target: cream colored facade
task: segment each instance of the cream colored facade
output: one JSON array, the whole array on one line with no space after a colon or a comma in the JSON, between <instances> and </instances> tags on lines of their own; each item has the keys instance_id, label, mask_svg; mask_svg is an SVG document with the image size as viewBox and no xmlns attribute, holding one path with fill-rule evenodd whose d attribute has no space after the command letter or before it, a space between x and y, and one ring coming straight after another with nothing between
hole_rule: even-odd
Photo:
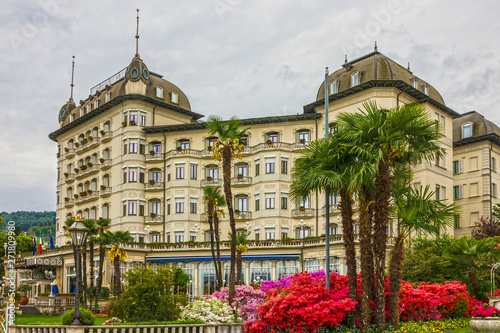
<instances>
[{"instance_id":1,"label":"cream colored facade","mask_svg":"<svg viewBox=\"0 0 500 333\"><path fill-rule=\"evenodd\" d=\"M191 292L197 295L210 292L214 277L209 247L206 243L196 244L186 242L208 240L209 229L202 201L203 187L209 185L221 185L222 167L211 158L211 139L199 114L192 112L187 96L176 86L149 70L137 54L129 66L111 78L91 89L91 95L77 106L72 99L62 107L60 114L61 128L49 135L59 146L57 190L57 243L61 245L69 241L61 230L67 217L77 214L92 218L111 218L111 231L129 230L136 243L129 245L129 257L124 264L123 270L142 264L176 264L184 268L191 276ZM232 162L232 185L238 230L250 230L250 252L244 256L245 282L284 276L303 270L313 271L324 268L324 238L304 240L305 236L322 236L325 232L325 199L323 194L312 194L298 205L289 201L290 173L296 158L300 157L306 143L325 134L324 86L321 82L315 101L305 106L303 114L259 118L243 119L244 126L249 128L242 159ZM440 123L442 147L446 154L444 159L414 166L415 184L437 190L440 199L453 200L453 134L453 119L460 115L444 105L443 99L433 87L376 50L371 53L345 64L329 76L329 123L333 125L339 112L357 112L364 102L370 100L387 109L411 102L421 102L428 108L430 117ZM337 235L331 249L331 268L346 274L337 198L332 196L330 213L332 226L330 234ZM60 268L59 278L65 292L72 288L68 274L74 265L70 250L48 251L44 256L64 255L64 267ZM110 283L112 267L106 257L105 266L105 285ZM229 221L226 215L222 220L222 238L229 233ZM223 260L229 259L227 244L223 244Z\"/></svg>"}]
</instances>

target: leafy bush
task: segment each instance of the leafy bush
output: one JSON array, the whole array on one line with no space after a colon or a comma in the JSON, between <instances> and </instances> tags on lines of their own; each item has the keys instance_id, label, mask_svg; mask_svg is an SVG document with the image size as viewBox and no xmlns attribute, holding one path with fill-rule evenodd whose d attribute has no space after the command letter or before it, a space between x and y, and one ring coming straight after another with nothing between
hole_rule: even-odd
<instances>
[{"instance_id":1,"label":"leafy bush","mask_svg":"<svg viewBox=\"0 0 500 333\"><path fill-rule=\"evenodd\" d=\"M246 321L253 320L257 319L257 310L258 306L262 304L265 297L265 293L261 290L255 290L252 286L246 285L235 286L235 295L234 300L232 304L233 307L236 307L236 303L238 303L238 307L239 313L242 319ZM204 300L212 299L216 299L223 302L228 303L229 295L229 287L221 288L221 291L217 292L210 296L206 296Z\"/></svg>"},{"instance_id":2,"label":"leafy bush","mask_svg":"<svg viewBox=\"0 0 500 333\"><path fill-rule=\"evenodd\" d=\"M99 299L109 299L110 297L110 289L106 287L101 287L100 293L99 295ZM90 298L95 298L96 287L94 286L91 288L87 288L87 293L92 297Z\"/></svg>"},{"instance_id":3,"label":"leafy bush","mask_svg":"<svg viewBox=\"0 0 500 333\"><path fill-rule=\"evenodd\" d=\"M174 286L175 268L171 267L162 268L142 267L137 267L128 271L124 276L126 283L120 300L115 299L110 302L108 307L110 316L119 318L125 322L150 321L169 321L177 319L181 310L180 305L187 304L187 299L184 293L176 294Z\"/></svg>"},{"instance_id":4,"label":"leafy bush","mask_svg":"<svg viewBox=\"0 0 500 333\"><path fill-rule=\"evenodd\" d=\"M80 315L79 319L82 324L85 325L93 325L95 320L95 318L91 312L85 309L80 307L79 312L80 310ZM71 324L74 320L74 309L70 310L68 310L62 317L63 326L64 325L71 325Z\"/></svg>"},{"instance_id":5,"label":"leafy bush","mask_svg":"<svg viewBox=\"0 0 500 333\"><path fill-rule=\"evenodd\" d=\"M198 300L184 307L180 315L181 319L185 320L189 319L200 320L208 324L228 323L235 322L234 318L233 309L229 304L219 301L216 299L212 299L208 300Z\"/></svg>"}]
</instances>

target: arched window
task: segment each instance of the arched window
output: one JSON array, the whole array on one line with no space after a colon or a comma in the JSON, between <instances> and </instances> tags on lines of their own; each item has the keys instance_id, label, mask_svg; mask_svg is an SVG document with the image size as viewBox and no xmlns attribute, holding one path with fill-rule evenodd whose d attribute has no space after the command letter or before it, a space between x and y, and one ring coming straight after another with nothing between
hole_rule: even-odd
<instances>
[{"instance_id":1,"label":"arched window","mask_svg":"<svg viewBox=\"0 0 500 333\"><path fill-rule=\"evenodd\" d=\"M181 139L177 141L177 147L175 148L182 150L186 150L190 149L190 141L187 139Z\"/></svg>"},{"instance_id":2,"label":"arched window","mask_svg":"<svg viewBox=\"0 0 500 333\"><path fill-rule=\"evenodd\" d=\"M97 217L97 209L94 205L94 207L91 207L89 217L91 219L96 219Z\"/></svg>"},{"instance_id":3,"label":"arched window","mask_svg":"<svg viewBox=\"0 0 500 333\"><path fill-rule=\"evenodd\" d=\"M268 144L273 143L277 143L279 140L279 133L277 132L270 132L266 134L266 141Z\"/></svg>"},{"instance_id":4,"label":"arched window","mask_svg":"<svg viewBox=\"0 0 500 333\"><path fill-rule=\"evenodd\" d=\"M105 122L104 125L104 131L106 132L110 131L111 127L110 122L109 120Z\"/></svg>"},{"instance_id":5,"label":"arched window","mask_svg":"<svg viewBox=\"0 0 500 333\"><path fill-rule=\"evenodd\" d=\"M110 217L109 213L110 211L110 207L108 203L106 203L102 205L102 218L105 218L106 219Z\"/></svg>"},{"instance_id":6,"label":"arched window","mask_svg":"<svg viewBox=\"0 0 500 333\"><path fill-rule=\"evenodd\" d=\"M171 102L177 104L178 104L178 94L176 92L172 92L171 95Z\"/></svg>"},{"instance_id":7,"label":"arched window","mask_svg":"<svg viewBox=\"0 0 500 333\"><path fill-rule=\"evenodd\" d=\"M338 93L339 83L338 79L330 82L330 94L333 94Z\"/></svg>"},{"instance_id":8,"label":"arched window","mask_svg":"<svg viewBox=\"0 0 500 333\"><path fill-rule=\"evenodd\" d=\"M158 98L162 98L164 97L163 88L159 86L157 86L156 89L156 97Z\"/></svg>"},{"instance_id":9,"label":"arched window","mask_svg":"<svg viewBox=\"0 0 500 333\"><path fill-rule=\"evenodd\" d=\"M351 74L351 85L352 87L356 86L360 84L361 74L362 73L358 71Z\"/></svg>"}]
</instances>

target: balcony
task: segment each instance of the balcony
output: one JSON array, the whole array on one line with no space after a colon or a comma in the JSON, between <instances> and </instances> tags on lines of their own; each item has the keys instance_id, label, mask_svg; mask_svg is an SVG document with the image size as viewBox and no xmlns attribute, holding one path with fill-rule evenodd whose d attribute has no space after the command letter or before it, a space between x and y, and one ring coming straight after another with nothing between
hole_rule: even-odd
<instances>
[{"instance_id":1,"label":"balcony","mask_svg":"<svg viewBox=\"0 0 500 333\"><path fill-rule=\"evenodd\" d=\"M80 167L80 170L76 177L78 179L97 173L100 169L100 165L98 164L94 164L91 166L84 166Z\"/></svg>"},{"instance_id":2,"label":"balcony","mask_svg":"<svg viewBox=\"0 0 500 333\"><path fill-rule=\"evenodd\" d=\"M101 162L100 166L101 170L105 170L110 168L112 165L112 160L110 159L101 159L100 162Z\"/></svg>"},{"instance_id":3,"label":"balcony","mask_svg":"<svg viewBox=\"0 0 500 333\"><path fill-rule=\"evenodd\" d=\"M235 220L243 221L246 220L250 220L252 217L252 212L250 211L242 211L236 212L235 210L234 218L235 216Z\"/></svg>"},{"instance_id":4,"label":"balcony","mask_svg":"<svg viewBox=\"0 0 500 333\"><path fill-rule=\"evenodd\" d=\"M74 206L74 199L72 198L67 198L66 200L65 198L64 206L67 208Z\"/></svg>"},{"instance_id":5,"label":"balcony","mask_svg":"<svg viewBox=\"0 0 500 333\"><path fill-rule=\"evenodd\" d=\"M159 215L154 215L156 216L146 216L145 219L145 223L150 224L162 224L163 222L163 216Z\"/></svg>"},{"instance_id":6,"label":"balcony","mask_svg":"<svg viewBox=\"0 0 500 333\"><path fill-rule=\"evenodd\" d=\"M279 142L273 142L269 143L262 143L255 146L252 149L254 153L264 150L284 150L291 151L293 146L293 145L289 143Z\"/></svg>"},{"instance_id":7,"label":"balcony","mask_svg":"<svg viewBox=\"0 0 500 333\"><path fill-rule=\"evenodd\" d=\"M101 132L101 136L100 139L102 143L103 143L107 142L111 140L112 137L111 133L112 135L111 131L107 131L105 132Z\"/></svg>"},{"instance_id":8,"label":"balcony","mask_svg":"<svg viewBox=\"0 0 500 333\"><path fill-rule=\"evenodd\" d=\"M231 178L231 185L235 187L239 187L251 185L252 183L252 178L247 176L239 176Z\"/></svg>"},{"instance_id":9,"label":"balcony","mask_svg":"<svg viewBox=\"0 0 500 333\"><path fill-rule=\"evenodd\" d=\"M150 153L146 155L146 162L150 163L161 162L164 160L163 157L163 153L156 153L152 154Z\"/></svg>"},{"instance_id":10,"label":"balcony","mask_svg":"<svg viewBox=\"0 0 500 333\"><path fill-rule=\"evenodd\" d=\"M87 194L79 195L79 197L75 200L76 204L82 204L90 201L97 200L99 197L99 191L91 191L91 193L86 192L88 193Z\"/></svg>"},{"instance_id":11,"label":"balcony","mask_svg":"<svg viewBox=\"0 0 500 333\"><path fill-rule=\"evenodd\" d=\"M159 191L163 190L163 182L148 182L146 185L146 191Z\"/></svg>"},{"instance_id":12,"label":"balcony","mask_svg":"<svg viewBox=\"0 0 500 333\"><path fill-rule=\"evenodd\" d=\"M340 213L340 204L330 204L329 208L330 214L336 214ZM325 215L326 209L326 207L323 207L321 213L323 215Z\"/></svg>"},{"instance_id":13,"label":"balcony","mask_svg":"<svg viewBox=\"0 0 500 333\"><path fill-rule=\"evenodd\" d=\"M75 174L73 173L71 174L67 174L69 175L65 176L65 181L66 183L70 183L74 181L75 179Z\"/></svg>"},{"instance_id":14,"label":"balcony","mask_svg":"<svg viewBox=\"0 0 500 333\"><path fill-rule=\"evenodd\" d=\"M292 212L292 217L297 218L307 218L314 217L314 211L316 211L312 208L301 208L297 209L293 209Z\"/></svg>"},{"instance_id":15,"label":"balcony","mask_svg":"<svg viewBox=\"0 0 500 333\"><path fill-rule=\"evenodd\" d=\"M87 150L93 149L93 148L97 147L100 143L100 138L98 137L94 137L93 139L89 139L87 144L86 145Z\"/></svg>"},{"instance_id":16,"label":"balcony","mask_svg":"<svg viewBox=\"0 0 500 333\"><path fill-rule=\"evenodd\" d=\"M201 156L204 158L212 158L212 155L213 153L211 149L209 150L210 149L206 149L202 150Z\"/></svg>"},{"instance_id":17,"label":"balcony","mask_svg":"<svg viewBox=\"0 0 500 333\"><path fill-rule=\"evenodd\" d=\"M305 148L309 143L309 141L298 141L293 144L293 149L296 150L301 150Z\"/></svg>"},{"instance_id":18,"label":"balcony","mask_svg":"<svg viewBox=\"0 0 500 333\"><path fill-rule=\"evenodd\" d=\"M105 187L104 190L101 186L100 195L102 197L106 197L111 195L112 193L112 188L110 187Z\"/></svg>"},{"instance_id":19,"label":"balcony","mask_svg":"<svg viewBox=\"0 0 500 333\"><path fill-rule=\"evenodd\" d=\"M202 179L201 182L201 186L208 186L206 185L214 186L218 186L222 185L222 179L216 178L212 178L208 179L208 178L206 179Z\"/></svg>"},{"instance_id":20,"label":"balcony","mask_svg":"<svg viewBox=\"0 0 500 333\"><path fill-rule=\"evenodd\" d=\"M187 156L201 157L201 151L192 149L181 149L179 150L175 149L177 150L172 150L166 153L166 158L180 156L188 157Z\"/></svg>"},{"instance_id":21,"label":"balcony","mask_svg":"<svg viewBox=\"0 0 500 333\"><path fill-rule=\"evenodd\" d=\"M65 154L66 152L65 157L68 158L72 158L75 154L75 148L65 148Z\"/></svg>"}]
</instances>

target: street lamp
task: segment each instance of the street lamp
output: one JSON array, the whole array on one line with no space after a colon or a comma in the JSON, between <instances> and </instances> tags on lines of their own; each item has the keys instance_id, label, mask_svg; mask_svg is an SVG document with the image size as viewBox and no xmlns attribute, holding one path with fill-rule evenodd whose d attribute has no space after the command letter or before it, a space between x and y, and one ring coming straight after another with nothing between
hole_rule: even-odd
<instances>
[{"instance_id":1,"label":"street lamp","mask_svg":"<svg viewBox=\"0 0 500 333\"><path fill-rule=\"evenodd\" d=\"M300 228L299 235L300 237L298 238L304 238L304 229L306 225L306 224L302 218L301 220L298 224L299 230Z\"/></svg>"},{"instance_id":2,"label":"street lamp","mask_svg":"<svg viewBox=\"0 0 500 333\"><path fill-rule=\"evenodd\" d=\"M198 237L198 234L201 229L200 225L199 227L198 224L194 224L196 225L191 229L196 232L196 237Z\"/></svg>"},{"instance_id":3,"label":"street lamp","mask_svg":"<svg viewBox=\"0 0 500 333\"><path fill-rule=\"evenodd\" d=\"M75 305L74 320L71 325L82 325L79 319L80 316L79 307L80 283L81 279L80 264L79 255L80 247L85 244L88 233L88 230L82 222L84 218L83 216L74 216L73 219L75 222L67 229L71 237L74 248L74 253L76 260L75 264L76 268L76 284Z\"/></svg>"},{"instance_id":4,"label":"street lamp","mask_svg":"<svg viewBox=\"0 0 500 333\"><path fill-rule=\"evenodd\" d=\"M149 241L149 235L151 231L152 230L150 226L148 224L144 230L146 238L146 243L150 242Z\"/></svg>"}]
</instances>

